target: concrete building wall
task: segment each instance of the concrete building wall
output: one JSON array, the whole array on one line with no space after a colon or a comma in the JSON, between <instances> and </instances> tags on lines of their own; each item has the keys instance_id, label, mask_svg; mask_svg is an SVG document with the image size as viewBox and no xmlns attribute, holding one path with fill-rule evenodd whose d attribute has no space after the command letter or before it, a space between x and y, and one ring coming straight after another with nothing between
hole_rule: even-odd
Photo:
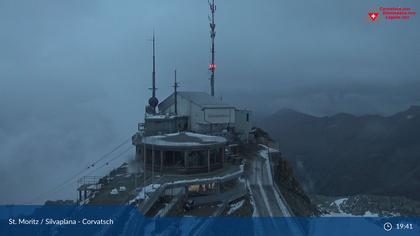
<instances>
[{"instance_id":1,"label":"concrete building wall","mask_svg":"<svg viewBox=\"0 0 420 236\"><path fill-rule=\"evenodd\" d=\"M178 115L190 115L190 110L189 101L180 96L178 96L178 101L177 109ZM172 94L168 99L168 101L166 105L165 103L164 109L160 110L161 113L166 114L174 114L175 112L175 106L173 100L174 102L174 95Z\"/></svg>"},{"instance_id":2,"label":"concrete building wall","mask_svg":"<svg viewBox=\"0 0 420 236\"><path fill-rule=\"evenodd\" d=\"M177 116L179 117L165 118L146 118L145 121L144 129L145 133L146 136L162 134L171 133L179 131L184 131L188 129L188 117L186 116Z\"/></svg>"},{"instance_id":3,"label":"concrete building wall","mask_svg":"<svg viewBox=\"0 0 420 236\"><path fill-rule=\"evenodd\" d=\"M204 121L204 114L200 107L197 105L185 99L184 100L189 104L190 108L191 126L191 130L195 131L199 131L199 123L203 123Z\"/></svg>"},{"instance_id":4,"label":"concrete building wall","mask_svg":"<svg viewBox=\"0 0 420 236\"><path fill-rule=\"evenodd\" d=\"M204 111L204 119L205 123L220 124L231 124L235 122L235 110L232 108L205 108Z\"/></svg>"},{"instance_id":5,"label":"concrete building wall","mask_svg":"<svg viewBox=\"0 0 420 236\"><path fill-rule=\"evenodd\" d=\"M218 129L218 127L227 127L228 125L232 125L235 121L235 112L234 108L203 108L191 101L186 99L181 96L178 96L178 110L178 115L186 116L190 117L189 122L189 130L200 132L201 131L208 131L211 123L212 125L212 129ZM165 107L166 108L160 112L164 113L175 113L175 107L174 103L173 103ZM170 100L174 99L172 94Z\"/></svg>"},{"instance_id":6,"label":"concrete building wall","mask_svg":"<svg viewBox=\"0 0 420 236\"><path fill-rule=\"evenodd\" d=\"M251 130L252 126L252 112L249 110L245 110L247 109L241 110L237 109L236 111L235 109L235 122L234 124L235 132L239 133L241 137L241 140L246 140L248 135Z\"/></svg>"}]
</instances>

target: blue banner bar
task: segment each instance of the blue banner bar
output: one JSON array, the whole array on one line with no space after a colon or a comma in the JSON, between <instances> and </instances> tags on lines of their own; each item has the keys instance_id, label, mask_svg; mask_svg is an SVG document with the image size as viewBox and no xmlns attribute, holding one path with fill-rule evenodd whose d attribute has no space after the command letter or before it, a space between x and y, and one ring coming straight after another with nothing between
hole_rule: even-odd
<instances>
[{"instance_id":1,"label":"blue banner bar","mask_svg":"<svg viewBox=\"0 0 420 236\"><path fill-rule=\"evenodd\" d=\"M145 217L134 207L128 206L18 206L0 206L0 235L108 235L215 235L219 236L230 235L307 235L321 236L336 235L342 236L367 235L371 236L380 235L392 236L397 235L420 235L420 217L277 217L273 218L263 217Z\"/></svg>"}]
</instances>

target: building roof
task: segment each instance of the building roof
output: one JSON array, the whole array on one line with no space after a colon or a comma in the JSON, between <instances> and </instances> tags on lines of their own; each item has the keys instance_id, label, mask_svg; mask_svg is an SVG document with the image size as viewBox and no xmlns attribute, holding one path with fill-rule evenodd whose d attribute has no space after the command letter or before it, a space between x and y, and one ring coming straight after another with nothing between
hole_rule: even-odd
<instances>
[{"instance_id":1,"label":"building roof","mask_svg":"<svg viewBox=\"0 0 420 236\"><path fill-rule=\"evenodd\" d=\"M221 100L204 92L179 92L179 95L184 98L190 101L195 103L200 106L205 107L213 106L222 107L232 107Z\"/></svg>"},{"instance_id":2,"label":"building roof","mask_svg":"<svg viewBox=\"0 0 420 236\"><path fill-rule=\"evenodd\" d=\"M187 118L187 116L176 115L170 114L147 114L146 112L145 119L146 120L171 120L178 119Z\"/></svg>"},{"instance_id":3,"label":"building roof","mask_svg":"<svg viewBox=\"0 0 420 236\"><path fill-rule=\"evenodd\" d=\"M180 91L182 92L177 92L179 97L181 97L203 108L235 108L219 99L208 94L204 92L192 92ZM172 93L172 94L159 104L159 109L168 107L174 103L174 93Z\"/></svg>"},{"instance_id":4,"label":"building roof","mask_svg":"<svg viewBox=\"0 0 420 236\"><path fill-rule=\"evenodd\" d=\"M179 133L174 133L162 135L151 136L143 137L141 140L142 143L149 145L154 145L164 147L176 147L181 148L202 147L225 144L228 141L224 138L219 136L213 136L195 133L189 132L177 132Z\"/></svg>"}]
</instances>

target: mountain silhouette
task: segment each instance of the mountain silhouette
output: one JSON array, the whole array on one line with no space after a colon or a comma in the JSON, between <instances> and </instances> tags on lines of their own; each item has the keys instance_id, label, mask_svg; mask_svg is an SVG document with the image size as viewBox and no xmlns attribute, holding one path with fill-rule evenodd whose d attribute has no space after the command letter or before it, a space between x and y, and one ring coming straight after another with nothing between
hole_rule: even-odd
<instances>
[{"instance_id":1,"label":"mountain silhouette","mask_svg":"<svg viewBox=\"0 0 420 236\"><path fill-rule=\"evenodd\" d=\"M289 160L296 169L296 173L307 190L313 193L336 196L363 194L371 194L393 196L405 196L413 199L420 200L420 152L420 106L412 106L407 110L390 116L370 115L356 116L349 114L341 113L333 116L317 117L289 109L282 109L265 119L260 126L264 129L278 142L284 157Z\"/></svg>"}]
</instances>

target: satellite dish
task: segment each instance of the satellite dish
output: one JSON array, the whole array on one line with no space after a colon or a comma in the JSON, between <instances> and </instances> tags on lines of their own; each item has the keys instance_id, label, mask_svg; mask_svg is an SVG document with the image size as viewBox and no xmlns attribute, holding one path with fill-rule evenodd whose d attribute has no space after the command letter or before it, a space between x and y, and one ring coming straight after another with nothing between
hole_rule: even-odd
<instances>
[{"instance_id":1,"label":"satellite dish","mask_svg":"<svg viewBox=\"0 0 420 236\"><path fill-rule=\"evenodd\" d=\"M149 106L152 106L150 107L155 108L158 104L159 102L157 98L155 97L151 97L148 102L149 102Z\"/></svg>"}]
</instances>

